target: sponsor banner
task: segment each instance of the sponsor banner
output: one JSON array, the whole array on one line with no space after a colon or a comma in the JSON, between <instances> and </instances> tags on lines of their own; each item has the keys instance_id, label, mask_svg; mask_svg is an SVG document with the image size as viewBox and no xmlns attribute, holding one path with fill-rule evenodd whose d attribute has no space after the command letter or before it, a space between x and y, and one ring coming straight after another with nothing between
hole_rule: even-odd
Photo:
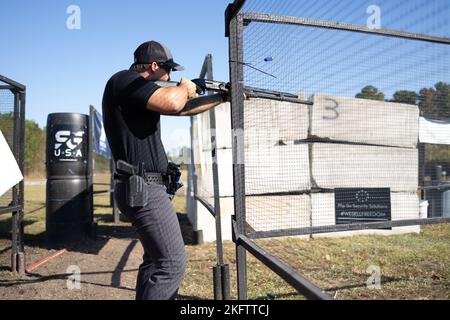
<instances>
[{"instance_id":1,"label":"sponsor banner","mask_svg":"<svg viewBox=\"0 0 450 320\"><path fill-rule=\"evenodd\" d=\"M339 188L335 190L335 202L336 224L342 224L361 223L387 221L391 221L391 207L390 188Z\"/></svg>"},{"instance_id":2,"label":"sponsor banner","mask_svg":"<svg viewBox=\"0 0 450 320\"><path fill-rule=\"evenodd\" d=\"M102 115L94 108L92 113L93 117L93 152L97 153L98 155L103 156L107 158L111 158L111 153L104 128Z\"/></svg>"}]
</instances>

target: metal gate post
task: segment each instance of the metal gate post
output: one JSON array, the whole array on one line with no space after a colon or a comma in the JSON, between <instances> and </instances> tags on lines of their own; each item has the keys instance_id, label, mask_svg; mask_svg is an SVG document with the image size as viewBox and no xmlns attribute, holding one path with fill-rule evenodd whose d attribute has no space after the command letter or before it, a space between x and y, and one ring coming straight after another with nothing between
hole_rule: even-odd
<instances>
[{"instance_id":1,"label":"metal gate post","mask_svg":"<svg viewBox=\"0 0 450 320\"><path fill-rule=\"evenodd\" d=\"M243 132L244 128L243 73L243 20L242 16L238 12L229 22L229 46L230 68L231 96L232 129L233 133L233 164L234 206L237 231L240 234L245 234L245 223L246 219L245 210L245 177L244 154L244 137ZM240 244L236 243L237 278L238 296L239 300L247 300L247 274L246 249Z\"/></svg>"}]
</instances>

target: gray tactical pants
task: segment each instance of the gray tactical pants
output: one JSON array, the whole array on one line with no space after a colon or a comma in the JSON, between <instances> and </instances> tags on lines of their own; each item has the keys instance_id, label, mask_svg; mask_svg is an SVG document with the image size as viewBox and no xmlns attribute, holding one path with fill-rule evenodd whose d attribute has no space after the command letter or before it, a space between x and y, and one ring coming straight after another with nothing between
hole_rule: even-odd
<instances>
[{"instance_id":1,"label":"gray tactical pants","mask_svg":"<svg viewBox=\"0 0 450 320\"><path fill-rule=\"evenodd\" d=\"M136 285L136 300L162 300L175 299L179 287L184 275L186 258L184 244L180 227L175 210L171 202L173 196L166 193L166 187L158 184L152 183L148 185L150 196L147 206L140 208L132 208L126 205L125 190L125 183L116 183L114 195L119 209L127 218L135 228L138 234L144 250L143 263L140 265Z\"/></svg>"}]
</instances>

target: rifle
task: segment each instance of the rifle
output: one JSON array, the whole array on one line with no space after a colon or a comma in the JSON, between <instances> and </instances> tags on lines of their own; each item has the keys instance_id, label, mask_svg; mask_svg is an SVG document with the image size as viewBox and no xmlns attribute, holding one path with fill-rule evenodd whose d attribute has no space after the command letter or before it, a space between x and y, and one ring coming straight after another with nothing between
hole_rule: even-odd
<instances>
[{"instance_id":1,"label":"rifle","mask_svg":"<svg viewBox=\"0 0 450 320\"><path fill-rule=\"evenodd\" d=\"M244 99L253 98L262 98L281 101L285 101L303 104L312 105L311 102L302 100L298 98L298 96L294 94L276 91L258 88L245 86L244 89ZM230 101L231 87L231 83L227 83L218 81L208 80L199 78L190 80L195 83L197 87L197 94L201 95L205 95L207 91L219 93L226 98L225 101ZM156 84L161 87L171 87L178 86L179 82L169 81L155 81L155 85Z\"/></svg>"}]
</instances>

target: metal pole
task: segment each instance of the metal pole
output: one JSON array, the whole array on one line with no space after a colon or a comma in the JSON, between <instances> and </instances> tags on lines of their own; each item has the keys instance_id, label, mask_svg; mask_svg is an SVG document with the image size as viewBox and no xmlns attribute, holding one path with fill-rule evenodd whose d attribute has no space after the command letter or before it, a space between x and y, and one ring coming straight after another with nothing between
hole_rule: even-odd
<instances>
[{"instance_id":1,"label":"metal pole","mask_svg":"<svg viewBox=\"0 0 450 320\"><path fill-rule=\"evenodd\" d=\"M428 42L449 45L450 43L450 38L433 36L422 34L401 31L388 29L371 29L365 26L346 23L305 18L289 16L282 16L269 14L253 13L244 13L243 18L246 24L251 22L268 23L282 24L321 28L355 32L383 36L405 39Z\"/></svg>"},{"instance_id":2,"label":"metal pole","mask_svg":"<svg viewBox=\"0 0 450 320\"><path fill-rule=\"evenodd\" d=\"M93 150L94 136L93 132L94 126L93 127L95 108L91 105L89 107L88 136L89 138L88 141L88 177L86 180L88 185L87 190L93 195L93 186L94 164ZM91 204L90 205L90 211L91 209L90 216L91 216L89 220L90 226L88 226L90 232L91 238L96 238L96 228L94 222L94 209L93 196L91 196L90 199Z\"/></svg>"},{"instance_id":3,"label":"metal pole","mask_svg":"<svg viewBox=\"0 0 450 320\"><path fill-rule=\"evenodd\" d=\"M310 234L354 231L359 230L370 230L410 226L435 224L450 223L450 217L438 217L436 218L432 218L397 220L391 220L375 222L359 223L336 225L322 226L286 229L281 230L263 231L248 233L246 236L251 239L273 238L280 237L296 236Z\"/></svg>"},{"instance_id":4,"label":"metal pole","mask_svg":"<svg viewBox=\"0 0 450 320\"><path fill-rule=\"evenodd\" d=\"M231 298L230 285L230 277L229 266L228 264L224 264L220 266L221 268L222 291L222 294L223 300L230 300Z\"/></svg>"},{"instance_id":5,"label":"metal pole","mask_svg":"<svg viewBox=\"0 0 450 320\"><path fill-rule=\"evenodd\" d=\"M425 179L424 181L425 174L426 154L425 144L421 143L418 144L419 165L419 174L418 172L419 178L419 186L424 187L425 187ZM421 189L420 194L421 200L424 200L426 197L426 191L423 189Z\"/></svg>"},{"instance_id":6,"label":"metal pole","mask_svg":"<svg viewBox=\"0 0 450 320\"><path fill-rule=\"evenodd\" d=\"M220 196L219 183L218 172L216 136L216 129L215 110L211 109L209 112L210 120L211 138L210 136L211 146L212 166L213 180L214 202L215 221L216 233L217 264L222 266L223 262L222 235L221 225L220 206ZM213 80L212 61L212 57L209 53L206 58L207 64L207 80Z\"/></svg>"},{"instance_id":7,"label":"metal pole","mask_svg":"<svg viewBox=\"0 0 450 320\"><path fill-rule=\"evenodd\" d=\"M17 233L18 239L18 246L17 267L17 271L21 274L25 274L25 259L24 236L24 179L19 184L19 205L23 208L19 211L18 216L17 226L18 228ZM25 91L21 91L19 95L20 101L20 123L19 121L20 129L19 152L19 167L24 176L25 175L24 168L24 151L25 129L25 106L26 98Z\"/></svg>"},{"instance_id":8,"label":"metal pole","mask_svg":"<svg viewBox=\"0 0 450 320\"><path fill-rule=\"evenodd\" d=\"M120 221L120 212L117 206L117 204L114 196L115 184L114 177L115 167L115 163L113 158L111 156L110 163L110 172L111 176L110 181L110 187L112 191L110 193L110 204L112 208L113 217L114 223L119 223Z\"/></svg>"},{"instance_id":9,"label":"metal pole","mask_svg":"<svg viewBox=\"0 0 450 320\"><path fill-rule=\"evenodd\" d=\"M197 215L197 200L194 198L197 194L197 178L196 163L195 154L194 147L195 149L194 136L194 128L196 124L194 117L190 117L190 129L191 139L190 162L189 166L190 170L189 169L190 178L189 182L193 184L188 184L189 188L188 197L189 197L191 206L190 207L191 213L192 211L196 217ZM199 244L203 243L203 239L200 236L200 232L197 231L195 238L195 243ZM197 223L194 218L194 223L193 228L197 230Z\"/></svg>"},{"instance_id":10,"label":"metal pole","mask_svg":"<svg viewBox=\"0 0 450 320\"><path fill-rule=\"evenodd\" d=\"M229 276L227 276L228 266L224 265L223 252L223 246L221 222L220 192L219 183L216 136L217 138L216 126L215 109L209 110L211 134L211 147L212 165L213 179L214 201L214 210L216 233L217 264L213 269L214 279L214 292L216 300L230 300L229 291ZM205 59L206 69L206 75L208 80L213 80L212 54L208 54Z\"/></svg>"},{"instance_id":11,"label":"metal pole","mask_svg":"<svg viewBox=\"0 0 450 320\"><path fill-rule=\"evenodd\" d=\"M20 164L21 160L20 153L21 128L20 121L21 121L20 116L19 93L16 91L11 91L14 96L14 103L13 132L13 151L16 161ZM19 216L20 210L12 212L12 238L11 267L11 271L16 272L18 271L18 262L19 244L18 240L19 226ZM19 192L19 188L17 184L12 190L12 206L20 206Z\"/></svg>"},{"instance_id":12,"label":"metal pole","mask_svg":"<svg viewBox=\"0 0 450 320\"><path fill-rule=\"evenodd\" d=\"M243 244L248 251L264 264L297 290L308 299L319 300L332 300L332 298L326 294L319 288L313 284L307 279L302 276L289 266L273 255L270 254L264 250L244 235L241 235L237 241Z\"/></svg>"},{"instance_id":13,"label":"metal pole","mask_svg":"<svg viewBox=\"0 0 450 320\"><path fill-rule=\"evenodd\" d=\"M246 0L235 0L234 2L229 4L226 9L225 14L225 37L229 37L230 35L230 21L232 20L245 4Z\"/></svg>"},{"instance_id":14,"label":"metal pole","mask_svg":"<svg viewBox=\"0 0 450 320\"><path fill-rule=\"evenodd\" d=\"M217 261L215 266L213 266L213 284L214 300L224 300L223 294L221 268L221 263L223 262L222 249L221 222L220 224L220 197L218 185L216 146L214 137L215 123L215 115L213 110L209 110L211 134L211 149L213 166L212 170L213 174L214 206L212 206L195 192L194 197L195 199L200 201L205 207L215 218L216 236L216 257ZM213 80L212 62L212 58L211 54L207 54L204 60L200 74L200 78L204 79L205 77L209 80ZM193 138L193 131L192 136Z\"/></svg>"},{"instance_id":15,"label":"metal pole","mask_svg":"<svg viewBox=\"0 0 450 320\"><path fill-rule=\"evenodd\" d=\"M244 103L243 98L244 94L243 81L243 64L236 62L243 61L243 19L241 14L237 14L231 19L229 27L230 32L229 41L231 96L232 127L233 133L233 177L234 199L234 205L237 229L238 234L245 234L245 173L243 157L244 147L243 135L244 125ZM237 283L238 287L238 298L241 300L247 300L247 277L246 250L241 243L236 242Z\"/></svg>"},{"instance_id":16,"label":"metal pole","mask_svg":"<svg viewBox=\"0 0 450 320\"><path fill-rule=\"evenodd\" d=\"M25 87L26 88L24 85L17 82L4 76L0 75L0 81L8 84L9 85L14 87L15 89L16 90L25 91Z\"/></svg>"},{"instance_id":17,"label":"metal pole","mask_svg":"<svg viewBox=\"0 0 450 320\"><path fill-rule=\"evenodd\" d=\"M214 300L223 300L224 298L222 293L223 291L222 286L221 267L220 265L216 264L217 265L213 266L213 284Z\"/></svg>"}]
</instances>

